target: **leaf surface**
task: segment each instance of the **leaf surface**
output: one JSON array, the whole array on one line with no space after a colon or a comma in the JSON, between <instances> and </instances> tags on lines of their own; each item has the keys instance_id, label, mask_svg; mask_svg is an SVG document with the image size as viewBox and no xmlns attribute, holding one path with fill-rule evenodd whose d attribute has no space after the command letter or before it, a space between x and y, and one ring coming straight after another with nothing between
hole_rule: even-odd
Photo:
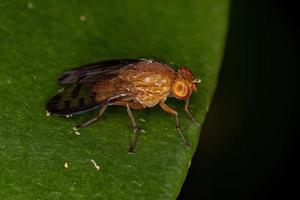
<instances>
[{"instance_id":1,"label":"leaf surface","mask_svg":"<svg viewBox=\"0 0 300 200\"><path fill-rule=\"evenodd\" d=\"M133 0L121 1L110 0L96 1L61 1L57 0L41 1L1 0L0 5L0 161L0 199L147 199L176 199L186 175L199 138L200 130L193 125L183 111L184 103L173 99L166 101L169 105L179 111L183 132L193 148L188 150L181 142L175 128L175 118L164 112L158 107L133 112L139 126L147 131L138 137L136 153L132 156L127 154L128 143L131 137L131 125L124 107L109 107L100 121L80 131L80 135L76 135L72 129L73 125L94 115L93 112L69 119L61 117L46 117L45 112L45 103L59 88L56 78L60 73L74 67L106 59L121 58L155 57L180 66L188 66L202 81L197 92L191 97L191 111L202 125L216 86L225 41L229 6L229 0L173 1L162 0L144 1ZM93 160L101 169L95 168Z\"/></svg>"}]
</instances>

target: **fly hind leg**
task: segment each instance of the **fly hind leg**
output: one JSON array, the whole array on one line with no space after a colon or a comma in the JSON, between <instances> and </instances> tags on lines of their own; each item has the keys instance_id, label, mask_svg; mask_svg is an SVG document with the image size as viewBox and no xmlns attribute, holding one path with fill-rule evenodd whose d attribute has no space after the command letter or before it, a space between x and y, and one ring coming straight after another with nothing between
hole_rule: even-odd
<instances>
[{"instance_id":1,"label":"fly hind leg","mask_svg":"<svg viewBox=\"0 0 300 200\"><path fill-rule=\"evenodd\" d=\"M186 146L189 149L191 147L189 143L187 141L182 133L182 132L179 121L178 114L176 111L171 108L166 104L164 102L160 102L159 104L162 109L166 112L175 116L176 120L176 128L180 136L182 141Z\"/></svg>"},{"instance_id":2,"label":"fly hind leg","mask_svg":"<svg viewBox=\"0 0 300 200\"><path fill-rule=\"evenodd\" d=\"M107 104L105 105L100 109L98 115L97 113L96 117L93 118L88 120L88 121L83 122L79 124L74 127L74 130L79 130L77 129L83 128L98 120L103 114L108 106Z\"/></svg>"},{"instance_id":3,"label":"fly hind leg","mask_svg":"<svg viewBox=\"0 0 300 200\"><path fill-rule=\"evenodd\" d=\"M136 134L139 130L136 124L134 117L132 113L129 105L127 103L126 105L126 109L131 122L133 131L132 136L132 138L130 142L129 147L128 154L133 154L135 150L136 138Z\"/></svg>"}]
</instances>

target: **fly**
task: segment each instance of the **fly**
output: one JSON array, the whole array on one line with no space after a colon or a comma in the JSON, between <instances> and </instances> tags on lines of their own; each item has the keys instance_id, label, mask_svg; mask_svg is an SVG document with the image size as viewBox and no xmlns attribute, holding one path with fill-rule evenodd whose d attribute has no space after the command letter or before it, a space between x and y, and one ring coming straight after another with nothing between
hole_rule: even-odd
<instances>
[{"instance_id":1,"label":"fly","mask_svg":"<svg viewBox=\"0 0 300 200\"><path fill-rule=\"evenodd\" d=\"M190 147L183 134L180 125L177 111L168 106L165 102L168 97L174 97L179 100L185 100L185 105L184 110L195 125L200 127L200 124L194 119L189 110L189 100L193 91L197 91L197 85L201 80L196 78L188 67L180 67L177 72L169 65L156 60L148 59L119 59L117 60L108 60L82 66L71 70L64 73L58 77L58 81L64 88L48 101L46 106L47 112L52 115L56 115L71 116L97 109L99 110L98 114L93 118L79 124L74 127L75 130L81 129L98 120L110 105L125 106L133 128L132 138L129 145L128 153L134 153L136 141L136 134L140 131L137 126L131 109L143 109L156 106L158 104L162 109L176 118L176 127L182 141L189 149Z\"/></svg>"}]
</instances>

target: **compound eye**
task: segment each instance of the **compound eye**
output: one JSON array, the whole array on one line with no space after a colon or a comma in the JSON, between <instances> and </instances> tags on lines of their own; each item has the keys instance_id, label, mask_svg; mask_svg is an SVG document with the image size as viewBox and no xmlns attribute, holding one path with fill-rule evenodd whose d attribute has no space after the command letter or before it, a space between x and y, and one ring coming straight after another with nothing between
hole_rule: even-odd
<instances>
[{"instance_id":1,"label":"compound eye","mask_svg":"<svg viewBox=\"0 0 300 200\"><path fill-rule=\"evenodd\" d=\"M188 97L189 93L189 89L185 82L180 80L176 80L174 84L173 83L172 92L176 98L181 99L186 99Z\"/></svg>"}]
</instances>

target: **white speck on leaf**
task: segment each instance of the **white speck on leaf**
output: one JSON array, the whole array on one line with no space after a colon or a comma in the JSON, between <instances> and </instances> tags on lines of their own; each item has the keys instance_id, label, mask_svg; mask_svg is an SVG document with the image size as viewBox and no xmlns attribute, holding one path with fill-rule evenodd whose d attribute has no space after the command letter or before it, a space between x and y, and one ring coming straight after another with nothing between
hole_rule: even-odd
<instances>
[{"instance_id":1,"label":"white speck on leaf","mask_svg":"<svg viewBox=\"0 0 300 200\"><path fill-rule=\"evenodd\" d=\"M79 131L75 131L75 135L79 136L80 134L80 132Z\"/></svg>"},{"instance_id":2,"label":"white speck on leaf","mask_svg":"<svg viewBox=\"0 0 300 200\"><path fill-rule=\"evenodd\" d=\"M139 120L142 122L146 122L146 120L141 118Z\"/></svg>"},{"instance_id":3,"label":"white speck on leaf","mask_svg":"<svg viewBox=\"0 0 300 200\"><path fill-rule=\"evenodd\" d=\"M49 111L46 111L46 116L50 117L49 116L51 115Z\"/></svg>"},{"instance_id":4,"label":"white speck on leaf","mask_svg":"<svg viewBox=\"0 0 300 200\"><path fill-rule=\"evenodd\" d=\"M93 163L94 167L97 169L98 172L100 170L100 166L98 165L97 164L93 159L91 159L89 160Z\"/></svg>"},{"instance_id":5,"label":"white speck on leaf","mask_svg":"<svg viewBox=\"0 0 300 200\"><path fill-rule=\"evenodd\" d=\"M143 129L141 129L140 131L141 133L145 133L147 132Z\"/></svg>"},{"instance_id":6,"label":"white speck on leaf","mask_svg":"<svg viewBox=\"0 0 300 200\"><path fill-rule=\"evenodd\" d=\"M73 129L75 133L75 135L78 135L79 137L80 133L81 132L79 132L77 127L73 127Z\"/></svg>"},{"instance_id":7,"label":"white speck on leaf","mask_svg":"<svg viewBox=\"0 0 300 200\"><path fill-rule=\"evenodd\" d=\"M80 21L86 21L86 16L82 15L80 15Z\"/></svg>"},{"instance_id":8,"label":"white speck on leaf","mask_svg":"<svg viewBox=\"0 0 300 200\"><path fill-rule=\"evenodd\" d=\"M33 4L30 0L27 5L28 9L33 9Z\"/></svg>"},{"instance_id":9,"label":"white speck on leaf","mask_svg":"<svg viewBox=\"0 0 300 200\"><path fill-rule=\"evenodd\" d=\"M64 163L64 167L67 168L68 168L68 163Z\"/></svg>"}]
</instances>

